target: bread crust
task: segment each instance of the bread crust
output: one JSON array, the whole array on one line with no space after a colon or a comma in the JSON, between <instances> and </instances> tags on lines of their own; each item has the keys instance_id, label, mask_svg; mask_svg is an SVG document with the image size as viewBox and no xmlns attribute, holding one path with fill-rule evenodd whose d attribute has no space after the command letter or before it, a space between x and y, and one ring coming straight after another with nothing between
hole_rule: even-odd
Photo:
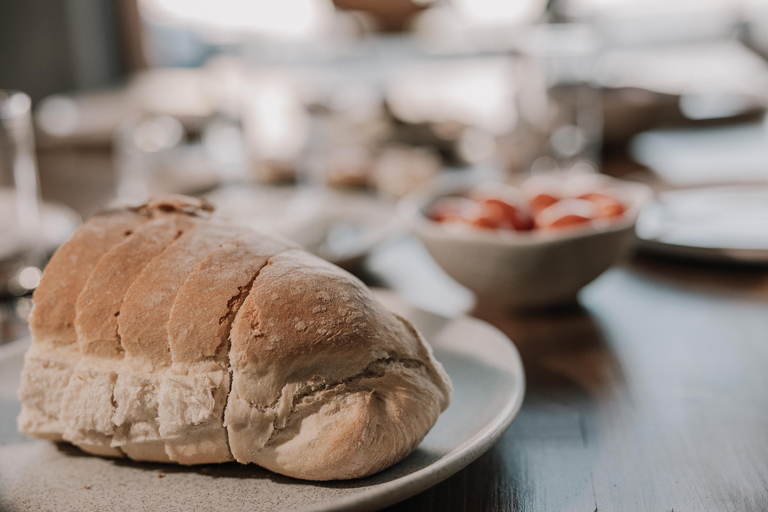
<instances>
[{"instance_id":1,"label":"bread crust","mask_svg":"<svg viewBox=\"0 0 768 512\"><path fill-rule=\"evenodd\" d=\"M233 455L241 463L255 463L279 473L310 480L324 480L354 478L372 474L401 459L417 445L449 403L450 383L441 366L433 360L428 347L409 324L384 309L372 296L363 283L337 267L303 251L293 250L276 255L260 273L257 283L232 324L230 356L234 379L225 418Z\"/></svg>"},{"instance_id":2,"label":"bread crust","mask_svg":"<svg viewBox=\"0 0 768 512\"><path fill-rule=\"evenodd\" d=\"M226 462L256 463L278 473L303 479L322 480L363 477L392 465L413 450L450 402L450 381L427 344L410 324L383 308L358 279L285 241L207 218L211 208L203 201L174 196L160 198L133 210L110 213L89 220L52 260L35 297L42 301L34 316L33 345L26 359L21 394L23 406L19 429L39 437L67 440L96 455L129 457L136 460L196 464ZM61 290L71 306L65 307L53 300Z\"/></svg>"},{"instance_id":3,"label":"bread crust","mask_svg":"<svg viewBox=\"0 0 768 512\"><path fill-rule=\"evenodd\" d=\"M118 330L118 319L127 291L147 265L181 235L193 227L193 221L186 215L164 215L153 219L138 227L118 245L102 256L89 278L77 301L75 325L82 354L98 357L122 357L124 353Z\"/></svg>"},{"instance_id":4,"label":"bread crust","mask_svg":"<svg viewBox=\"0 0 768 512\"><path fill-rule=\"evenodd\" d=\"M132 233L103 256L92 272L77 302L75 323L80 351L83 357L76 366L64 393L62 419L65 425L64 438L91 453L122 457L124 452L118 447L111 446L114 434L114 387L121 368L124 353L118 328L118 319L126 292L148 264L186 231L193 228L194 224L189 215L175 211L155 217L136 228Z\"/></svg>"},{"instance_id":5,"label":"bread crust","mask_svg":"<svg viewBox=\"0 0 768 512\"><path fill-rule=\"evenodd\" d=\"M166 443L166 452L172 460L184 464L218 463L233 460L228 443L227 431L223 424L224 409L230 389L230 379L228 353L230 328L236 314L250 292L260 272L270 257L293 246L287 242L250 233L245 233L208 254L186 281L179 291L170 315L168 329L173 365L165 379L160 406L161 433L165 438L174 438ZM202 404L209 395L215 399L205 407L193 412L185 404ZM195 415L193 423L184 419Z\"/></svg>"},{"instance_id":6,"label":"bread crust","mask_svg":"<svg viewBox=\"0 0 768 512\"><path fill-rule=\"evenodd\" d=\"M35 307L30 317L30 329L36 343L49 343L55 345L68 345L78 342L74 322L78 298L94 268L104 254L131 234L134 229L149 219L145 216L126 210L97 216L82 227L55 253L48 264L38 287L33 296Z\"/></svg>"},{"instance_id":7,"label":"bread crust","mask_svg":"<svg viewBox=\"0 0 768 512\"><path fill-rule=\"evenodd\" d=\"M126 293L118 320L119 331L125 356L114 390L116 432L111 444L121 447L131 458L131 444L157 443L158 453L152 460L173 461L165 452L160 424L161 416L161 395L165 388L164 383L171 383L166 377L172 363L172 357L168 331L168 323L177 294L186 280L206 256L220 246L240 235L242 231L235 226L202 220L196 222L194 228L184 233L148 264ZM137 387L144 390L141 400L136 400L135 391Z\"/></svg>"},{"instance_id":8,"label":"bread crust","mask_svg":"<svg viewBox=\"0 0 768 512\"><path fill-rule=\"evenodd\" d=\"M58 441L63 439L62 435L65 427L60 418L61 401L75 365L80 356L75 325L76 303L92 271L104 254L131 234L133 230L148 220L146 216L127 210L97 216L83 226L53 255L33 296L35 307L30 318L30 329L34 344L26 356L19 396L22 402L22 411L18 419L19 429L37 437Z\"/></svg>"}]
</instances>

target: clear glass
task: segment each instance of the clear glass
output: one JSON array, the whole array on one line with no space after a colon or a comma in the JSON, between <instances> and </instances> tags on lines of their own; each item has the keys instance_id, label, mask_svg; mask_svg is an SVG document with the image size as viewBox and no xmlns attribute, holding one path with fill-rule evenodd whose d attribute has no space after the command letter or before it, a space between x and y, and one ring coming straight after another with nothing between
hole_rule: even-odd
<instances>
[{"instance_id":1,"label":"clear glass","mask_svg":"<svg viewBox=\"0 0 768 512\"><path fill-rule=\"evenodd\" d=\"M183 148L185 133L181 123L173 117L148 115L135 117L125 121L118 129L115 140L115 154L118 177L118 198L124 204L137 205L143 203L151 196L161 192L178 191L179 181L186 177L182 174L174 173L175 165L180 157L179 153Z\"/></svg>"},{"instance_id":2,"label":"clear glass","mask_svg":"<svg viewBox=\"0 0 768 512\"><path fill-rule=\"evenodd\" d=\"M529 27L520 50L519 61L519 107L521 122L519 127L527 136L526 145L529 149L533 148L524 169L536 172L538 167L566 170L576 165L599 168L599 157L602 140L602 112L599 92L592 83L595 70L597 44L595 35L590 27L576 24L554 24Z\"/></svg>"},{"instance_id":3,"label":"clear glass","mask_svg":"<svg viewBox=\"0 0 768 512\"><path fill-rule=\"evenodd\" d=\"M240 127L235 117L220 113L210 117L199 132L195 125L188 129L176 118L164 115L143 114L134 116L124 121L116 131L114 141L114 156L118 179L117 195L120 204L137 205L158 194L164 193L197 194L210 189L221 183L242 179L243 169L243 145Z\"/></svg>"},{"instance_id":4,"label":"clear glass","mask_svg":"<svg viewBox=\"0 0 768 512\"><path fill-rule=\"evenodd\" d=\"M34 137L31 116L31 99L22 92L0 90L0 296L18 296L26 294L37 286L43 259L39 198L38 176L34 148Z\"/></svg>"}]
</instances>

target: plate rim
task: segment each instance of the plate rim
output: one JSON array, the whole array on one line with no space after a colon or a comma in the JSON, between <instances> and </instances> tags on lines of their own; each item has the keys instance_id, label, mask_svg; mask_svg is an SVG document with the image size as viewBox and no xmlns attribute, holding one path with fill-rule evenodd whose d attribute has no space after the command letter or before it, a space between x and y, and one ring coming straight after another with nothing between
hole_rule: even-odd
<instances>
[{"instance_id":1,"label":"plate rim","mask_svg":"<svg viewBox=\"0 0 768 512\"><path fill-rule=\"evenodd\" d=\"M457 473L476 460L496 444L515 419L524 401L526 386L525 372L520 355L513 342L501 330L486 322L466 315L462 315L449 320L450 324L460 322L494 332L493 340L507 352L511 365L508 369L512 377L512 391L506 404L496 415L493 420L481 427L464 446L460 445L451 452L423 468L402 477L379 484L369 490L329 502L314 504L298 510L302 512L327 512L372 511L381 509L409 498L432 487ZM0 360L22 354L31 346L30 336L0 346Z\"/></svg>"},{"instance_id":2,"label":"plate rim","mask_svg":"<svg viewBox=\"0 0 768 512\"><path fill-rule=\"evenodd\" d=\"M526 387L525 371L519 352L511 339L493 325L472 317L462 315L450 320L450 322L466 322L491 329L508 342L503 345L511 357L514 367L513 371L514 389L510 400L491 422L487 424L474 436L474 440L467 445L415 472L397 479L381 484L372 491L340 499L329 506L313 506L302 509L298 512L362 512L379 510L400 502L428 489L454 475L476 460L494 446L512 424L524 402Z\"/></svg>"},{"instance_id":3,"label":"plate rim","mask_svg":"<svg viewBox=\"0 0 768 512\"><path fill-rule=\"evenodd\" d=\"M762 248L755 248L733 247L710 245L700 245L671 242L657 236L643 236L636 227L635 233L640 248L650 252L666 255L693 259L706 262L755 264L760 265L768 264L768 249ZM671 189L659 192L653 200L649 202L640 214L637 225L648 221L642 220L651 215L656 215L665 198L674 195L686 195L709 191L724 192L739 190L754 191L757 185L768 192L768 185L761 183L718 183L702 184Z\"/></svg>"}]
</instances>

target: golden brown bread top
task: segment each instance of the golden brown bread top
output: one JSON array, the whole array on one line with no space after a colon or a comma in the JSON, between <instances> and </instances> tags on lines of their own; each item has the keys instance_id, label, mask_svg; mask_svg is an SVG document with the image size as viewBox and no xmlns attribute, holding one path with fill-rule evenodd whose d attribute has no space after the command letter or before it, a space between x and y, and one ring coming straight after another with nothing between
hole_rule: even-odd
<instances>
[{"instance_id":1,"label":"golden brown bread top","mask_svg":"<svg viewBox=\"0 0 768 512\"><path fill-rule=\"evenodd\" d=\"M35 308L30 318L30 328L36 343L50 343L56 345L68 345L78 342L75 326L76 306L78 298L92 271L104 254L127 237L139 226L150 219L147 216L124 210L98 216L92 219L80 228L53 256L46 267L40 283L33 296Z\"/></svg>"},{"instance_id":2,"label":"golden brown bread top","mask_svg":"<svg viewBox=\"0 0 768 512\"><path fill-rule=\"evenodd\" d=\"M121 356L124 352L118 331L118 318L127 290L149 262L164 250L178 237L193 226L191 219L185 214L178 215L166 215L153 219L134 229L132 234L115 246L102 257L91 274L77 302L76 324L80 349L83 354L105 357Z\"/></svg>"},{"instance_id":3,"label":"golden brown bread top","mask_svg":"<svg viewBox=\"0 0 768 512\"><path fill-rule=\"evenodd\" d=\"M271 256L292 247L289 243L251 233L245 233L210 252L189 277L178 292L169 320L168 329L173 362L198 362L218 355L219 360L227 362L227 354L228 344L224 343L228 338L231 324L237 312L249 293L260 271Z\"/></svg>"},{"instance_id":4,"label":"golden brown bread top","mask_svg":"<svg viewBox=\"0 0 768 512\"><path fill-rule=\"evenodd\" d=\"M138 227L159 215L181 213L191 216L208 216L213 209L211 204L203 200L170 194L165 194L140 207L107 211L93 217L76 231L69 240L58 249L46 266L42 279L33 296L35 308L30 318L30 328L35 342L57 345L70 345L78 341L75 323L78 299L97 264L106 253L132 235Z\"/></svg>"},{"instance_id":5,"label":"golden brown bread top","mask_svg":"<svg viewBox=\"0 0 768 512\"><path fill-rule=\"evenodd\" d=\"M233 378L226 419L232 453L239 462L253 462L269 469L300 478L319 480L361 477L380 470L399 460L416 446L449 403L450 382L412 326L380 306L363 283L332 264L300 250L288 250L271 257L232 325L230 355Z\"/></svg>"},{"instance_id":6,"label":"golden brown bread top","mask_svg":"<svg viewBox=\"0 0 768 512\"><path fill-rule=\"evenodd\" d=\"M105 214L89 220L51 261L35 299L40 301L33 337L39 357L60 357L40 341L73 340L74 324L79 343L71 345L81 356L65 393L77 407L60 422L55 407L36 415L33 402L23 404L30 419L25 430L37 436L47 424L75 443L86 442L95 454L118 447L131 458L193 464L229 461L252 462L287 475L316 480L360 477L385 468L411 452L450 402L450 381L415 328L381 306L362 282L335 266L281 240L208 218L210 204L178 197L164 197L132 210ZM43 363L30 372L25 396L38 396L37 383L52 382ZM70 309L58 305L61 282L66 283ZM89 386L98 391L99 401L80 396Z\"/></svg>"},{"instance_id":7,"label":"golden brown bread top","mask_svg":"<svg viewBox=\"0 0 768 512\"><path fill-rule=\"evenodd\" d=\"M194 220L194 227L184 233L148 264L126 292L118 320L119 331L126 356L154 366L171 364L172 360L168 334L168 322L177 293L189 276L206 256L220 246L242 234L242 228L205 220Z\"/></svg>"},{"instance_id":8,"label":"golden brown bread top","mask_svg":"<svg viewBox=\"0 0 768 512\"><path fill-rule=\"evenodd\" d=\"M310 380L318 374L331 381L339 381L362 372L372 361L388 359L393 353L402 358L420 358L419 346L412 341L413 335L396 317L378 304L362 282L335 266L302 250L290 250L274 256L259 275L259 282L245 301L232 327L230 357L236 370L246 370L261 386L248 390L247 399L257 405L266 406L272 404L286 382Z\"/></svg>"}]
</instances>

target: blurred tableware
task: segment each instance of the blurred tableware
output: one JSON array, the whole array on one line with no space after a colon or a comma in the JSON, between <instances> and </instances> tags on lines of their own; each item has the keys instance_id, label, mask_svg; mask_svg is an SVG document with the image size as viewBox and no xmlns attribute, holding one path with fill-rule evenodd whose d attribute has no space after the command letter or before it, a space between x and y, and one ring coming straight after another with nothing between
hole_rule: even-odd
<instances>
[{"instance_id":1,"label":"blurred tableware","mask_svg":"<svg viewBox=\"0 0 768 512\"><path fill-rule=\"evenodd\" d=\"M59 246L65 242L81 223L80 216L70 208L62 204L45 200L38 203L40 219L40 243L46 254L52 254ZM11 229L15 216L15 195L11 189L0 188L0 232L4 233ZM0 259L4 254L4 244L0 249Z\"/></svg>"},{"instance_id":2,"label":"blurred tableware","mask_svg":"<svg viewBox=\"0 0 768 512\"><path fill-rule=\"evenodd\" d=\"M427 10L414 17L410 24L422 50L432 55L472 55L504 52L513 48L516 34L521 29L533 23L540 22L545 18L548 5L552 3L545 0L518 0L513 2L493 0L453 0L449 2L432 2L432 6Z\"/></svg>"},{"instance_id":3,"label":"blurred tableware","mask_svg":"<svg viewBox=\"0 0 768 512\"><path fill-rule=\"evenodd\" d=\"M480 182L476 176L456 176L446 175L406 198L399 205L400 217L417 235L435 260L451 277L474 292L480 301L496 303L511 308L540 307L562 304L575 300L579 290L619 260L633 242L635 222L642 206L651 196L651 190L643 184L613 179L603 176L598 177L627 208L622 217L599 228L585 226L551 231L509 232L475 229L455 229L432 220L428 216L429 207L439 198L465 194Z\"/></svg>"},{"instance_id":4,"label":"blurred tableware","mask_svg":"<svg viewBox=\"0 0 768 512\"><path fill-rule=\"evenodd\" d=\"M342 9L368 13L373 16L379 29L386 32L396 32L406 30L409 22L415 14L429 7L433 0L422 1L402 0L391 0L387 2L378 2L374 0L333 0L334 5L338 8Z\"/></svg>"},{"instance_id":5,"label":"blurred tableware","mask_svg":"<svg viewBox=\"0 0 768 512\"><path fill-rule=\"evenodd\" d=\"M643 248L661 253L714 261L757 263L768 264L768 184L752 185L725 186L675 190L662 193L642 211L637 223L636 230Z\"/></svg>"},{"instance_id":6,"label":"blurred tableware","mask_svg":"<svg viewBox=\"0 0 768 512\"><path fill-rule=\"evenodd\" d=\"M0 193L2 209L0 220L0 295L23 295L36 287L39 281L44 256L42 244L37 167L35 160L33 130L30 112L31 102L30 97L21 92L0 90Z\"/></svg>"},{"instance_id":7,"label":"blurred tableware","mask_svg":"<svg viewBox=\"0 0 768 512\"><path fill-rule=\"evenodd\" d=\"M399 120L413 124L426 123L458 123L465 126L472 126L496 135L507 132L514 127L517 117L517 111L514 102L515 87L512 62L503 58L468 58L421 62L405 67L397 71L390 77L386 92L387 103L393 114Z\"/></svg>"},{"instance_id":8,"label":"blurred tableware","mask_svg":"<svg viewBox=\"0 0 768 512\"><path fill-rule=\"evenodd\" d=\"M371 177L378 150L390 139L396 135L391 117L385 110L382 93L372 86L362 83L356 83L336 77L334 86L322 93L318 87L314 92L316 98L310 103L311 121L311 131L304 160L306 169L312 180L336 187L363 187L371 185Z\"/></svg>"},{"instance_id":9,"label":"blurred tableware","mask_svg":"<svg viewBox=\"0 0 768 512\"><path fill-rule=\"evenodd\" d=\"M664 112L657 120L657 126L698 122L734 120L763 112L768 102L768 65L762 57L738 41L729 39L663 46L610 48L601 55L596 81L607 90L624 89L635 90L639 89L658 96L654 102L650 102L650 97L627 96L628 103L640 99L645 103L657 104L669 97L677 98L677 104L672 104L673 110ZM612 103L615 110L616 97Z\"/></svg>"},{"instance_id":10,"label":"blurred tableware","mask_svg":"<svg viewBox=\"0 0 768 512\"><path fill-rule=\"evenodd\" d=\"M323 187L279 186L233 186L222 188L205 195L217 207L216 214L263 231L279 234L301 245L310 251L338 265L352 267L361 261L373 248L395 232L397 228L394 203L369 192L327 189Z\"/></svg>"},{"instance_id":11,"label":"blurred tableware","mask_svg":"<svg viewBox=\"0 0 768 512\"><path fill-rule=\"evenodd\" d=\"M430 147L440 152L449 164L464 162L476 164L494 161L498 158L497 138L512 132L518 124L519 114L516 98L518 78L515 74L515 66L508 58L492 57L473 57L424 61L396 69L388 78L385 91L387 105L396 122L392 140L404 144Z\"/></svg>"},{"instance_id":12,"label":"blurred tableware","mask_svg":"<svg viewBox=\"0 0 768 512\"><path fill-rule=\"evenodd\" d=\"M310 127L309 116L301 102L297 84L289 77L282 74L266 72L262 74L255 74L243 89L242 104L242 123L247 165L247 174L256 181L268 183L276 182L295 181L299 172L299 162L306 148Z\"/></svg>"},{"instance_id":13,"label":"blurred tableware","mask_svg":"<svg viewBox=\"0 0 768 512\"><path fill-rule=\"evenodd\" d=\"M764 56L768 55L768 3L762 0L745 0L743 4L743 14L745 25L744 35L748 45L758 51Z\"/></svg>"},{"instance_id":14,"label":"blurred tableware","mask_svg":"<svg viewBox=\"0 0 768 512\"><path fill-rule=\"evenodd\" d=\"M615 1L593 0L558 0L555 8L561 15L570 20L593 24L606 44L612 47L623 46L647 46L728 37L732 35L740 22L740 3L729 0L631 0Z\"/></svg>"},{"instance_id":15,"label":"blurred tableware","mask_svg":"<svg viewBox=\"0 0 768 512\"><path fill-rule=\"evenodd\" d=\"M539 150L532 158L544 156L555 159L560 165L569 165L579 161L587 161L596 165L599 161L602 132L602 120L600 95L593 82L596 62L597 40L590 26L575 24L543 24L530 27L521 32L519 47L521 55L518 67L519 91L517 98L520 120L515 131L519 133L533 135ZM525 144L530 144L530 137L521 137ZM527 165L523 165L523 170L527 170Z\"/></svg>"},{"instance_id":16,"label":"blurred tableware","mask_svg":"<svg viewBox=\"0 0 768 512\"><path fill-rule=\"evenodd\" d=\"M768 126L765 122L700 128L655 130L642 133L633 139L630 147L631 155L638 162L648 167L670 186L679 187L721 184L768 182Z\"/></svg>"},{"instance_id":17,"label":"blurred tableware","mask_svg":"<svg viewBox=\"0 0 768 512\"><path fill-rule=\"evenodd\" d=\"M231 86L227 81L207 68L198 69L177 68L173 69L151 69L134 75L125 85L110 89L92 90L70 94L55 94L42 99L36 107L35 120L41 147L107 147L114 142L114 134L123 122L134 116L170 116L178 120L188 132L199 132L210 117L216 114L223 96Z\"/></svg>"},{"instance_id":18,"label":"blurred tableware","mask_svg":"<svg viewBox=\"0 0 768 512\"><path fill-rule=\"evenodd\" d=\"M219 183L220 177L214 163L206 154L204 145L199 143L186 143L186 135L183 125L176 119L169 116L134 116L124 122L115 135L115 165L118 176L118 199L127 204L138 204L144 202L150 196L163 192L192 193L212 188Z\"/></svg>"},{"instance_id":19,"label":"blurred tableware","mask_svg":"<svg viewBox=\"0 0 768 512\"><path fill-rule=\"evenodd\" d=\"M437 176L443 169L439 158L436 153L428 149L416 147L394 146L383 149L375 163L371 177L371 182L376 189L388 196L396 198L401 198Z\"/></svg>"},{"instance_id":20,"label":"blurred tableware","mask_svg":"<svg viewBox=\"0 0 768 512\"><path fill-rule=\"evenodd\" d=\"M359 188L366 187L369 183L375 161L371 151L361 145L347 145L327 149L319 160L319 165L326 184L333 187L346 188L355 187Z\"/></svg>"}]
</instances>

